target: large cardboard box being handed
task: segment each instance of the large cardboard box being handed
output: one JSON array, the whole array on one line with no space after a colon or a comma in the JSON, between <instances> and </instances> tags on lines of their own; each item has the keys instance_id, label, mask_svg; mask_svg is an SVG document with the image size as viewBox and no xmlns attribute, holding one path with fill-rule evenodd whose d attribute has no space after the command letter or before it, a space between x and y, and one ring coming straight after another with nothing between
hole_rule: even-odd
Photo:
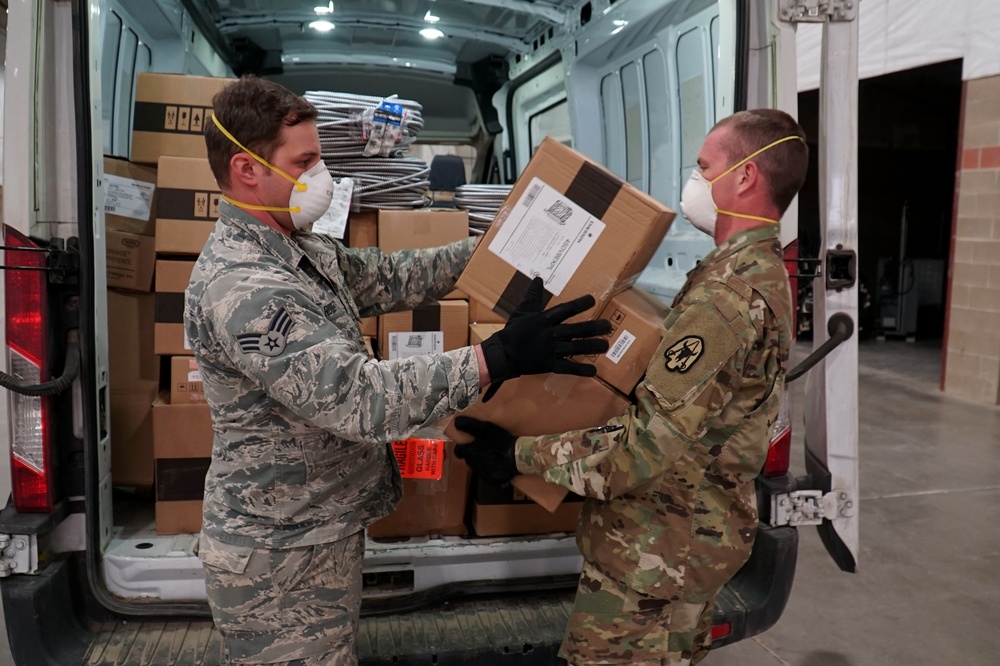
<instances>
[{"instance_id":1,"label":"large cardboard box being handed","mask_svg":"<svg viewBox=\"0 0 1000 666\"><path fill-rule=\"evenodd\" d=\"M614 295L630 286L652 257L674 218L676 213L597 164L551 138L544 139L457 282L457 288L496 312L508 317L521 301L534 275L544 278L548 307L589 293L596 298L596 306L570 321L593 320Z\"/></svg>"}]
</instances>

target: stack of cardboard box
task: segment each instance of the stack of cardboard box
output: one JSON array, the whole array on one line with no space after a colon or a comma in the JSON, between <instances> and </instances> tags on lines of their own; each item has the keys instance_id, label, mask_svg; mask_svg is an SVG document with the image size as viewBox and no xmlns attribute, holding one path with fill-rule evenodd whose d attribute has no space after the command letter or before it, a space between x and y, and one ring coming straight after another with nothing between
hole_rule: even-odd
<instances>
[{"instance_id":1,"label":"stack of cardboard box","mask_svg":"<svg viewBox=\"0 0 1000 666\"><path fill-rule=\"evenodd\" d=\"M619 178L554 140L546 139L539 147L456 285L487 310L507 316L521 301L534 274L546 278L545 306L549 307L591 293L597 305L573 320L607 318L612 324L608 352L585 359L597 366L596 378L550 375L522 377L505 383L490 402L476 404L464 413L502 426L517 436L538 436L598 426L628 410L628 396L641 379L659 342L665 307L641 290L630 288L659 245L675 214L647 195L622 182ZM472 519L478 536L525 534L575 530L581 499L571 494L560 504L566 492L551 485L516 481L506 489L478 482L473 500ZM481 341L495 330L480 323L471 325L472 341ZM444 433L459 443L470 439L450 422ZM519 489L534 486L533 497L553 510L534 502Z\"/></svg>"},{"instance_id":2,"label":"stack of cardboard box","mask_svg":"<svg viewBox=\"0 0 1000 666\"><path fill-rule=\"evenodd\" d=\"M441 459L437 461L438 475L431 477L410 478L402 463L404 496L396 512L368 527L369 537L379 539L429 535L458 535L466 533L465 512L470 476L468 467L453 455L454 443L442 438ZM462 293L453 291L440 300L410 311L386 314L363 320L362 333L377 341L378 357L388 360L402 358L416 354L449 351L469 345L469 306ZM349 247L378 247L384 252L438 247L468 237L468 217L465 211L441 209L412 210L390 210L350 215L345 240ZM393 447L400 462L408 449L435 435L418 433L406 443L394 443Z\"/></svg>"},{"instance_id":3,"label":"stack of cardboard box","mask_svg":"<svg viewBox=\"0 0 1000 666\"><path fill-rule=\"evenodd\" d=\"M203 135L204 122L210 121L212 97L229 79L140 73L136 85L131 161L105 157L106 225L112 441L112 477L115 484L151 491L155 486L157 530L163 533L199 531L201 496L212 439L211 423L194 362L183 334L183 296L196 255L200 252L217 218L219 190L208 165ZM162 381L169 369L170 382Z\"/></svg>"}]
</instances>

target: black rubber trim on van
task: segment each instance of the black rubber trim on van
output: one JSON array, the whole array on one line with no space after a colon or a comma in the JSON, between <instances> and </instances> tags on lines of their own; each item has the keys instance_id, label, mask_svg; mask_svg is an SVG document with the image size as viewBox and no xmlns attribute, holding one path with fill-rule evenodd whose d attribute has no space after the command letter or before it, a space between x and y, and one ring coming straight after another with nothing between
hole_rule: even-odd
<instances>
[{"instance_id":1,"label":"black rubber trim on van","mask_svg":"<svg viewBox=\"0 0 1000 666\"><path fill-rule=\"evenodd\" d=\"M751 15L750 0L739 0L736 4L736 27L734 103L733 112L746 110L748 103L749 48L749 39Z\"/></svg>"}]
</instances>

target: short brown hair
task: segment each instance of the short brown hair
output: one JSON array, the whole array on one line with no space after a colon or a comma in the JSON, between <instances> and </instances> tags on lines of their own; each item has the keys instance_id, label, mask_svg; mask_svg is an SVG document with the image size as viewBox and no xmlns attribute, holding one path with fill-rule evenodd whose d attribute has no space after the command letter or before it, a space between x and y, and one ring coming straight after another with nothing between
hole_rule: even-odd
<instances>
[{"instance_id":1,"label":"short brown hair","mask_svg":"<svg viewBox=\"0 0 1000 666\"><path fill-rule=\"evenodd\" d=\"M278 84L251 76L246 76L222 88L213 98L213 111L221 124L248 149L269 162L282 143L281 131L284 126L293 126L305 121L314 120L317 116L317 110L312 104ZM210 166L220 187L228 188L230 184L230 159L242 149L224 135L213 122L204 122L204 133Z\"/></svg>"},{"instance_id":2,"label":"short brown hair","mask_svg":"<svg viewBox=\"0 0 1000 666\"><path fill-rule=\"evenodd\" d=\"M738 112L718 122L713 128L730 127L731 133L725 149L731 162L735 164L775 141L790 136L802 137L801 141L792 140L774 146L752 159L765 176L770 189L771 200L781 213L785 212L805 182L808 167L809 153L805 140L805 134L800 125L788 114L780 110L763 108Z\"/></svg>"}]
</instances>

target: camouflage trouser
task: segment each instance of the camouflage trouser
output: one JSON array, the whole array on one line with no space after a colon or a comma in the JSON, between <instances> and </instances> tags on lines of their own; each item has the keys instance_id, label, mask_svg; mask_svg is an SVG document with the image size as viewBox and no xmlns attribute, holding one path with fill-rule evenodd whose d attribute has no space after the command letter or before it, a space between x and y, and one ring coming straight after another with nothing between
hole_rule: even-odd
<instances>
[{"instance_id":1,"label":"camouflage trouser","mask_svg":"<svg viewBox=\"0 0 1000 666\"><path fill-rule=\"evenodd\" d=\"M711 617L713 604L670 602L641 594L601 574L590 563L584 563L566 635L559 654L573 666L581 666L597 664L631 664L635 666L685 666L700 662L707 653L710 642Z\"/></svg>"},{"instance_id":2,"label":"camouflage trouser","mask_svg":"<svg viewBox=\"0 0 1000 666\"><path fill-rule=\"evenodd\" d=\"M257 549L226 544L202 535L198 552L204 566L208 599L216 626L223 636L223 664L287 664L297 666L357 665L354 642L361 602L361 568L364 546L363 532L359 532L338 542L280 550Z\"/></svg>"}]
</instances>

